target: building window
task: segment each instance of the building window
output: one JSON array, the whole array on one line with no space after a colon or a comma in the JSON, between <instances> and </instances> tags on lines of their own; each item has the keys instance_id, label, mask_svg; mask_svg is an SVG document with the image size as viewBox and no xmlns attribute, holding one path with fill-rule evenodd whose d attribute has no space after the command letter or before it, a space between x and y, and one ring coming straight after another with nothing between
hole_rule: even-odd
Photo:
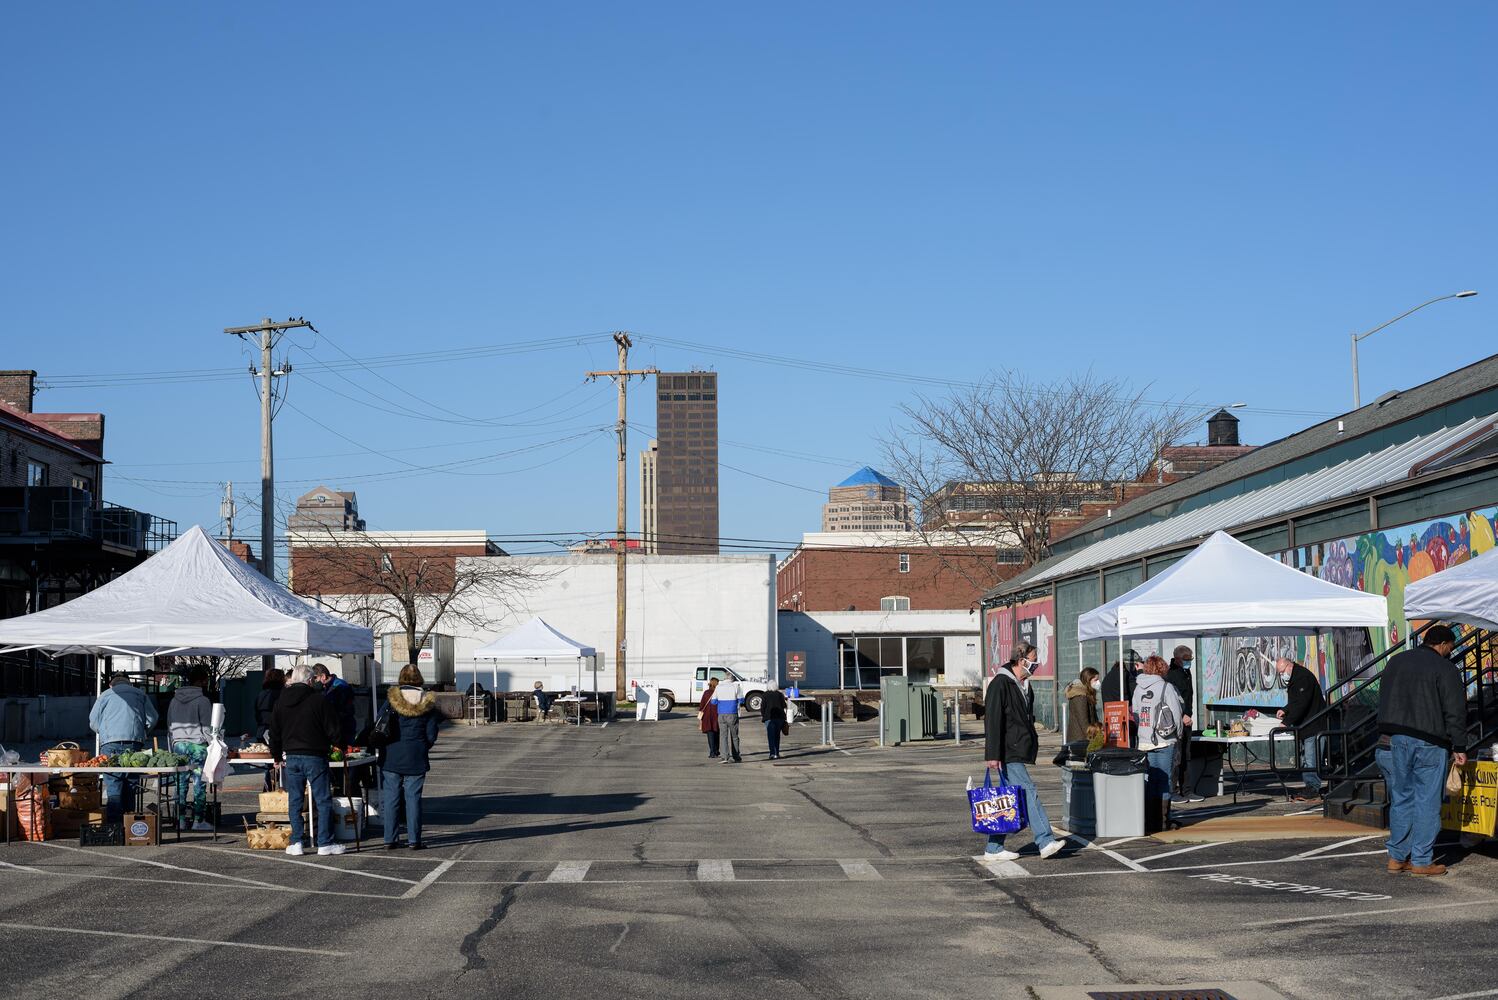
<instances>
[{"instance_id":1,"label":"building window","mask_svg":"<svg viewBox=\"0 0 1498 1000\"><path fill-rule=\"evenodd\" d=\"M880 599L880 611L910 611L910 599L905 596L887 596Z\"/></svg>"},{"instance_id":2,"label":"building window","mask_svg":"<svg viewBox=\"0 0 1498 1000\"><path fill-rule=\"evenodd\" d=\"M898 557L898 572L903 573L910 573L910 556L906 553L901 553Z\"/></svg>"},{"instance_id":3,"label":"building window","mask_svg":"<svg viewBox=\"0 0 1498 1000\"><path fill-rule=\"evenodd\" d=\"M87 477L75 475L71 479L71 487L75 489L91 493L92 491L92 481Z\"/></svg>"},{"instance_id":4,"label":"building window","mask_svg":"<svg viewBox=\"0 0 1498 1000\"><path fill-rule=\"evenodd\" d=\"M47 486L48 470L48 464L28 459L26 486Z\"/></svg>"}]
</instances>

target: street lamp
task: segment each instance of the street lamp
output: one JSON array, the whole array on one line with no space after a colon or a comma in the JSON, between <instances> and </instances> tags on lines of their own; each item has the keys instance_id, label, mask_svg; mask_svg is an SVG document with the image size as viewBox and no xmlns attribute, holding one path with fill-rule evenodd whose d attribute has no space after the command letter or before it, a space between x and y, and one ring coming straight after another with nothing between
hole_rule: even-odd
<instances>
[{"instance_id":1,"label":"street lamp","mask_svg":"<svg viewBox=\"0 0 1498 1000\"><path fill-rule=\"evenodd\" d=\"M1449 299L1469 298L1478 295L1477 290L1468 290L1433 298L1361 334L1351 334L1352 371L1354 410L1360 407L1360 397L1358 359L1358 342L1429 305Z\"/></svg>"}]
</instances>

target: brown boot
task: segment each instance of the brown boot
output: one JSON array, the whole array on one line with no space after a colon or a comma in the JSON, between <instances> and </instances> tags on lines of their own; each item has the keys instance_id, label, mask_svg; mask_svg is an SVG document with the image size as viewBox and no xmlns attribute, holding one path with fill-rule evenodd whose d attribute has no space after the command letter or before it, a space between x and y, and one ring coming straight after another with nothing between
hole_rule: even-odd
<instances>
[{"instance_id":1,"label":"brown boot","mask_svg":"<svg viewBox=\"0 0 1498 1000\"><path fill-rule=\"evenodd\" d=\"M1408 870L1411 874L1419 876L1440 876L1446 874L1447 870L1445 865L1437 863L1430 863L1432 864L1421 866L1411 866Z\"/></svg>"},{"instance_id":2,"label":"brown boot","mask_svg":"<svg viewBox=\"0 0 1498 1000\"><path fill-rule=\"evenodd\" d=\"M1392 874L1407 872L1412 868L1411 863L1407 860L1402 861L1390 858L1387 863L1387 871Z\"/></svg>"}]
</instances>

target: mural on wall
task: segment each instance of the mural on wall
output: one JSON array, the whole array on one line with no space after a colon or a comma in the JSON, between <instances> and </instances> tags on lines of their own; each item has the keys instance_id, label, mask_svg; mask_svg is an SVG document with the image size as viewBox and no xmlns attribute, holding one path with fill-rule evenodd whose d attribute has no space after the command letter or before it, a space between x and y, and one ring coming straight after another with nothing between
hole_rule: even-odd
<instances>
[{"instance_id":1,"label":"mural on wall","mask_svg":"<svg viewBox=\"0 0 1498 1000\"><path fill-rule=\"evenodd\" d=\"M985 645L987 674L991 677L999 666L1010 659L1014 645L1019 641L1036 645L1038 659L1035 677L1043 679L1054 677L1056 668L1055 599L1048 596L1010 606L989 609L985 615Z\"/></svg>"},{"instance_id":2,"label":"mural on wall","mask_svg":"<svg viewBox=\"0 0 1498 1000\"><path fill-rule=\"evenodd\" d=\"M1387 628L1373 635L1371 644L1363 630L1338 629L1328 636L1201 640L1200 651L1205 691L1211 700L1234 705L1280 705L1285 698L1273 665L1279 655L1288 655L1314 671L1328 690L1369 658L1404 640L1412 628L1403 616L1404 590L1408 584L1491 551L1498 535L1498 505L1275 553L1280 560L1324 580L1360 591L1383 594L1387 599L1391 619Z\"/></svg>"}]
</instances>

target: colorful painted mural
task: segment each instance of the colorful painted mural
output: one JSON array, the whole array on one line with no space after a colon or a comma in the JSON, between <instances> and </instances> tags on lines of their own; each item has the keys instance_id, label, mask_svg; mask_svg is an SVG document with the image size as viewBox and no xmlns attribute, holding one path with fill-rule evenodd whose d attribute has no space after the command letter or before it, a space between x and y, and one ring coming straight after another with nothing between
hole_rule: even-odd
<instances>
[{"instance_id":1,"label":"colorful painted mural","mask_svg":"<svg viewBox=\"0 0 1498 1000\"><path fill-rule=\"evenodd\" d=\"M1201 673L1208 702L1241 705L1283 705L1284 695L1272 664L1279 655L1288 655L1314 670L1328 690L1368 658L1403 640L1412 628L1403 615L1404 590L1408 584L1493 550L1498 532L1498 505L1427 521L1371 532L1274 554L1280 560L1330 582L1361 591L1383 594L1388 600L1390 625L1370 640L1361 630L1336 630L1324 636L1202 640L1200 644Z\"/></svg>"},{"instance_id":2,"label":"colorful painted mural","mask_svg":"<svg viewBox=\"0 0 1498 1000\"><path fill-rule=\"evenodd\" d=\"M1010 606L989 609L985 615L985 662L990 677L999 664L1009 661L1015 642L1026 642L1036 646L1038 656L1037 669L1034 676L1041 679L1054 677L1056 666L1055 617L1055 602L1053 597L1045 597Z\"/></svg>"}]
</instances>

